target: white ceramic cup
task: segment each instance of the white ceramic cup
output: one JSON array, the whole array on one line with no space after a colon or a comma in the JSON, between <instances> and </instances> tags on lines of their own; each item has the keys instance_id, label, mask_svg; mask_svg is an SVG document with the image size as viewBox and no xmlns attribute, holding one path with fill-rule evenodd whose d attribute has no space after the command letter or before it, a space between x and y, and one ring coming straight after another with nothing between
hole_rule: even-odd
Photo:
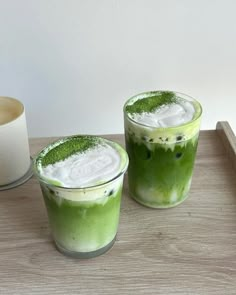
<instances>
[{"instance_id":1,"label":"white ceramic cup","mask_svg":"<svg viewBox=\"0 0 236 295\"><path fill-rule=\"evenodd\" d=\"M24 105L18 100L13 98L0 96L0 187L11 183L19 179L25 175L28 170L30 166L30 156L27 130Z\"/></svg>"}]
</instances>

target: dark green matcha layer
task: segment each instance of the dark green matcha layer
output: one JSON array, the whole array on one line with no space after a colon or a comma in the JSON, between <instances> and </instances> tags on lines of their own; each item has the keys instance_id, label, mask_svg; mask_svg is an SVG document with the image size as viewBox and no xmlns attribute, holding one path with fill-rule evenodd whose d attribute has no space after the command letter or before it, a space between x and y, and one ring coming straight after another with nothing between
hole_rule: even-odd
<instances>
[{"instance_id":1,"label":"dark green matcha layer","mask_svg":"<svg viewBox=\"0 0 236 295\"><path fill-rule=\"evenodd\" d=\"M150 143L151 149L148 149L145 142L139 143L133 141L132 136L127 133L126 136L126 146L130 161L129 164L128 173L129 187L131 195L139 202L147 206L157 208L171 207L183 201L187 196L192 175L197 147L197 135L184 143L177 143L168 149L166 144ZM175 199L173 201L173 195L175 195Z\"/></svg>"},{"instance_id":2,"label":"dark green matcha layer","mask_svg":"<svg viewBox=\"0 0 236 295\"><path fill-rule=\"evenodd\" d=\"M156 110L158 108L164 105L169 104L176 103L177 99L175 93L167 91L158 91L160 92L155 92L155 95L150 95L153 93L149 92L150 96L146 97L136 100L133 104L129 105L126 105L125 110L127 113L131 114L135 113L152 112Z\"/></svg>"},{"instance_id":3,"label":"dark green matcha layer","mask_svg":"<svg viewBox=\"0 0 236 295\"><path fill-rule=\"evenodd\" d=\"M98 142L98 138L97 138L93 136L73 136L75 137L71 137L63 142L63 139L59 145L55 146L54 147L52 143L51 150L43 152L41 157L39 157L38 161L41 161L42 166L44 167L48 165L53 164L59 161L62 161L74 154L83 152L90 148L94 147Z\"/></svg>"},{"instance_id":4,"label":"dark green matcha layer","mask_svg":"<svg viewBox=\"0 0 236 295\"><path fill-rule=\"evenodd\" d=\"M104 197L104 202L88 201L73 201L58 197L51 191L50 191L43 185L41 185L44 198L47 209L52 232L52 233L57 244L68 251L85 252L95 251L109 244L114 238L118 229L120 207L121 193L121 188L115 193L112 191L108 196Z\"/></svg>"}]
</instances>

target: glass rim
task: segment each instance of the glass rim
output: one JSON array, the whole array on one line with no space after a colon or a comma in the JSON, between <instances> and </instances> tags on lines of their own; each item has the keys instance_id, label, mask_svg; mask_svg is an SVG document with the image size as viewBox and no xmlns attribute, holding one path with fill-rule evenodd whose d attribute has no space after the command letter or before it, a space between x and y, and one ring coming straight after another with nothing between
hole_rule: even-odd
<instances>
[{"instance_id":1,"label":"glass rim","mask_svg":"<svg viewBox=\"0 0 236 295\"><path fill-rule=\"evenodd\" d=\"M137 125L152 129L159 130L172 129L170 130L178 129L182 127L186 126L195 122L202 116L202 106L200 102L191 96L181 92L176 91L164 90L154 90L152 91L147 91L139 93L131 97L127 100L126 101L123 107L123 112L126 118ZM130 117L126 111L126 107L131 100L139 97L141 98L145 98L142 96L147 95L146 97L148 97L148 94L153 94L153 97L156 93L160 93L161 92L171 92L181 97L185 97L195 102L199 105L199 112L197 116L192 120L183 124L175 126L163 127L159 127L151 126L147 124L138 122Z\"/></svg>"},{"instance_id":2,"label":"glass rim","mask_svg":"<svg viewBox=\"0 0 236 295\"><path fill-rule=\"evenodd\" d=\"M4 127L10 124L11 124L21 117L25 112L25 108L23 103L19 100L15 98L7 96L0 96L0 100L3 99L4 99L8 101L15 102L20 109L19 110L19 114L18 114L11 120L5 123L1 124L0 123L0 128Z\"/></svg>"},{"instance_id":3,"label":"glass rim","mask_svg":"<svg viewBox=\"0 0 236 295\"><path fill-rule=\"evenodd\" d=\"M124 175L127 170L129 162L129 160L128 155L126 151L121 145L114 141L104 138L100 136L85 134L81 134L83 135L76 135L66 136L56 140L42 148L33 159L33 168L34 174L39 181L43 183L49 187L56 188L59 190L81 191L86 190L91 190L99 188L101 188L113 182L119 178L123 175ZM45 178L41 176L37 168L37 161L41 153L45 151L48 147L52 146L61 140L68 140L71 138L78 137L80 136L90 136L95 137L99 139L101 139L108 143L108 144L114 148L112 145L118 146L122 151L124 154L125 161L121 168L122 168L120 172L116 175L110 179L104 182L98 184L85 186L83 187L70 187L62 186L55 184L51 183ZM116 149L118 152L119 154L119 150Z\"/></svg>"}]
</instances>

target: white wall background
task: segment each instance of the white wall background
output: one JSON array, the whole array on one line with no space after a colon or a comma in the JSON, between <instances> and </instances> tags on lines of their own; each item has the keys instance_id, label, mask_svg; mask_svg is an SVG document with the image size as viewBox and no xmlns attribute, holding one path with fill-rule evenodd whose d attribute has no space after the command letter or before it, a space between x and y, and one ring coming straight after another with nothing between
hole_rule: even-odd
<instances>
[{"instance_id":1,"label":"white wall background","mask_svg":"<svg viewBox=\"0 0 236 295\"><path fill-rule=\"evenodd\" d=\"M140 92L158 89L176 90L190 95L201 101L204 109L202 129L214 129L217 120L228 120L236 132L235 103L236 89L236 1L231 0L78 0L0 0L0 95L17 97L25 103L29 134L31 137L75 134L80 133L103 134L123 132L123 120L122 107L127 98Z\"/></svg>"}]
</instances>

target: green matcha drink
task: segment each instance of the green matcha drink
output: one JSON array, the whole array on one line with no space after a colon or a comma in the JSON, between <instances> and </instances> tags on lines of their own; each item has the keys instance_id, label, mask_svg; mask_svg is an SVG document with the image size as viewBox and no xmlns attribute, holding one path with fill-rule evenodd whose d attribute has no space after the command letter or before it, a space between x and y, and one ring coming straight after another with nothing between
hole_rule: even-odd
<instances>
[{"instance_id":1,"label":"green matcha drink","mask_svg":"<svg viewBox=\"0 0 236 295\"><path fill-rule=\"evenodd\" d=\"M166 208L175 206L182 202L187 198L191 183L195 157L197 148L200 123L202 111L201 105L194 99L183 94L166 91L156 91L139 94L129 99L124 106L124 115L126 147L129 157L128 179L130 195L138 202L146 206L156 208Z\"/></svg>"},{"instance_id":2,"label":"green matcha drink","mask_svg":"<svg viewBox=\"0 0 236 295\"><path fill-rule=\"evenodd\" d=\"M118 228L121 196L123 183L123 177L128 165L128 158L124 149L116 143L107 140L100 137L92 136L73 136L64 138L51 144L43 149L37 156L34 161L34 165L35 173L39 180L47 210L52 233L57 248L63 253L74 257L85 258L93 257L101 254L105 252L113 245Z\"/></svg>"}]
</instances>

